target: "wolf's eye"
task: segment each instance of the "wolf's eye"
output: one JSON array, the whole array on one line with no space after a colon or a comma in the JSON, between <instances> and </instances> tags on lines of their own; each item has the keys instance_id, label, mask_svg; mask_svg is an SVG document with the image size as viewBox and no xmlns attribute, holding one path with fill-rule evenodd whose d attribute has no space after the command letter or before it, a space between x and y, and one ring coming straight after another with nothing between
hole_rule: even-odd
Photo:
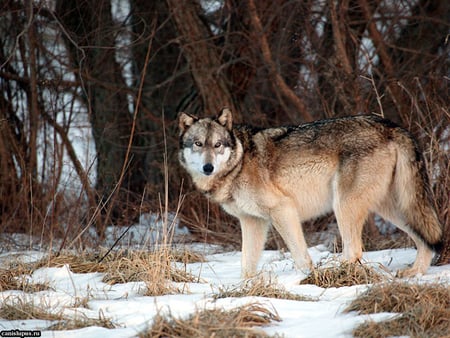
<instances>
[{"instance_id":1,"label":"wolf's eye","mask_svg":"<svg viewBox=\"0 0 450 338\"><path fill-rule=\"evenodd\" d=\"M223 144L219 141L216 143L215 143L214 147L217 148L218 148Z\"/></svg>"},{"instance_id":2,"label":"wolf's eye","mask_svg":"<svg viewBox=\"0 0 450 338\"><path fill-rule=\"evenodd\" d=\"M198 141L195 141L194 144L198 147L202 147L203 143L202 145L202 142Z\"/></svg>"}]
</instances>

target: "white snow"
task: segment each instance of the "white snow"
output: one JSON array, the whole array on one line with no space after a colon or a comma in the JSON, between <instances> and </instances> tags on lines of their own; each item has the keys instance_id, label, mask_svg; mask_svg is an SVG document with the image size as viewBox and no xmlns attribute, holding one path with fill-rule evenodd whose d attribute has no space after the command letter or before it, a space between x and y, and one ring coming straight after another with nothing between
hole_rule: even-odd
<instances>
[{"instance_id":1,"label":"white snow","mask_svg":"<svg viewBox=\"0 0 450 338\"><path fill-rule=\"evenodd\" d=\"M176 284L188 292L179 294L154 297L142 296L142 291L145 286L143 282L109 285L102 282L102 273L77 274L72 272L67 266L59 267L41 268L28 277L30 282L49 283L51 289L26 295L21 291L5 291L0 293L0 302L13 303L18 300L31 301L35 304L46 307L55 313L63 313L69 316L83 315L97 319L100 315L111 320L116 325L115 329L92 327L68 331L49 331L45 329L53 322L42 320L30 320L10 321L0 319L0 330L42 330L42 337L98 337L104 335L110 337L133 337L150 325L154 316L158 313L162 314L170 312L173 316L186 317L196 310L217 307L229 309L251 302L257 301L278 314L283 319L262 329L269 334L277 334L287 337L351 337L352 330L370 316L343 312L346 306L356 297L370 287L366 285L325 289L312 285L300 285L299 281L306 276L294 270L290 254L276 251L264 251L259 268L276 283L293 293L311 297L318 301L303 301L283 300L258 297L224 298L214 300L212 296L220 289L237 287L242 282L240 278L240 252L226 252L207 255L207 262L189 264L185 267L195 276L199 277L200 283ZM398 269L403 268L414 261L416 252L414 249L395 249L364 253L364 261L372 263L375 267L383 265L385 270L394 272ZM410 279L415 282L450 282L450 265L435 267L431 267L425 275ZM0 264L5 264L8 260L23 256L26 261L42 258L42 252L27 251L22 253L18 252L0 255ZM334 257L322 245L308 249L315 263ZM383 320L389 318L394 314L381 313L369 317L375 320ZM188 247L209 252L199 244ZM82 299L87 300L87 308L80 305Z\"/></svg>"},{"instance_id":2,"label":"white snow","mask_svg":"<svg viewBox=\"0 0 450 338\"><path fill-rule=\"evenodd\" d=\"M172 243L173 241L177 242L185 236L189 235L189 230L185 227L180 227L178 219L174 213L168 213L167 220L163 220L160 215L152 213L147 213L140 215L139 222L129 227L117 226L108 226L105 231L106 241L108 243L113 243L120 237L117 247L126 248L144 249L164 242L163 238L170 238ZM94 229L90 229L93 236L95 232ZM110 244L107 245L109 248Z\"/></svg>"}]
</instances>

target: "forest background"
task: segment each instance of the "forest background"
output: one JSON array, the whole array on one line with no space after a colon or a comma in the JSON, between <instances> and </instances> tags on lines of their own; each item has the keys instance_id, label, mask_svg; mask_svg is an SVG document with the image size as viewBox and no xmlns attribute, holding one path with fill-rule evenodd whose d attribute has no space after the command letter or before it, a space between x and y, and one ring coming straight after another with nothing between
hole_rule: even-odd
<instances>
[{"instance_id":1,"label":"forest background","mask_svg":"<svg viewBox=\"0 0 450 338\"><path fill-rule=\"evenodd\" d=\"M445 0L259 0L159 0L155 1L139 0L2 0L0 7L0 227L1 233L25 233L38 236L49 242L59 238L59 248L94 244L87 228L94 227L100 240L109 224L127 225L136 222L143 213L160 213L162 218L174 211L194 235L203 240L239 246L238 224L194 190L178 163L177 154L178 141L176 117L180 110L201 116L215 114L224 106L231 107L237 121L265 127L283 124L297 124L327 117L372 113L391 119L410 131L423 149L433 193L433 200L446 231L446 242L439 262L450 262L450 145L449 74L450 3ZM331 215L306 225L306 229L323 229L333 220ZM382 236L371 217L366 228L372 240ZM274 236L268 245L282 246L281 241Z\"/></svg>"}]
</instances>

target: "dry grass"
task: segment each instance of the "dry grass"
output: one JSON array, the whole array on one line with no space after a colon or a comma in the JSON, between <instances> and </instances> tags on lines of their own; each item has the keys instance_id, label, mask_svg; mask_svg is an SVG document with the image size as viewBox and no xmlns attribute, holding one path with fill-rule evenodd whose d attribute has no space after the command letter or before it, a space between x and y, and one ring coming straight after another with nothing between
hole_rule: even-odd
<instances>
[{"instance_id":1,"label":"dry grass","mask_svg":"<svg viewBox=\"0 0 450 338\"><path fill-rule=\"evenodd\" d=\"M192 250L175 250L170 252L171 258L171 260L185 264L196 263L201 263L206 262L205 256L199 253L191 251Z\"/></svg>"},{"instance_id":2,"label":"dry grass","mask_svg":"<svg viewBox=\"0 0 450 338\"><path fill-rule=\"evenodd\" d=\"M145 295L153 296L178 292L169 282L198 282L198 279L182 269L176 267L173 263L178 262L185 264L205 261L204 256L188 251L176 251L163 249L156 251L125 251L112 252L102 259L104 253L81 252L76 254L72 252L64 252L58 255L50 255L35 263L16 263L5 269L0 269L0 291L9 290L20 290L26 292L35 292L45 290L50 287L46 284L30 284L24 276L31 275L34 270L44 267L61 267L67 265L73 273L84 273L99 272L104 273L103 282L112 284L142 281L146 283L147 289Z\"/></svg>"},{"instance_id":3,"label":"dry grass","mask_svg":"<svg viewBox=\"0 0 450 338\"><path fill-rule=\"evenodd\" d=\"M253 303L227 311L220 309L204 310L195 312L188 319L180 319L176 318L171 315L162 315L158 314L155 318L152 326L147 330L139 335L140 338L171 337L192 337L205 338L214 337L218 338L239 337L270 337L262 331L254 328L268 325L274 321L282 321L274 310L270 310L258 303Z\"/></svg>"},{"instance_id":4,"label":"dry grass","mask_svg":"<svg viewBox=\"0 0 450 338\"><path fill-rule=\"evenodd\" d=\"M218 294L214 294L213 298L216 299L232 297L246 297L251 296L264 297L278 299L283 299L299 301L318 301L316 299L292 293L284 289L284 287L277 285L276 281L275 281L261 277L246 281L241 285L237 287L230 289L220 289Z\"/></svg>"},{"instance_id":5,"label":"dry grass","mask_svg":"<svg viewBox=\"0 0 450 338\"><path fill-rule=\"evenodd\" d=\"M325 267L320 264L316 266L308 277L300 282L300 284L313 284L324 288L350 286L355 285L376 283L383 280L383 276L373 268L362 263L351 263L341 262L335 266Z\"/></svg>"},{"instance_id":6,"label":"dry grass","mask_svg":"<svg viewBox=\"0 0 450 338\"><path fill-rule=\"evenodd\" d=\"M152 252L135 251L123 256L112 259L108 264L108 268L103 281L110 284L123 283L137 281L145 281L154 280L157 275L164 279L176 282L191 282L195 281L195 278L189 274L181 270L174 267L172 263L176 260L170 251L161 250Z\"/></svg>"},{"instance_id":7,"label":"dry grass","mask_svg":"<svg viewBox=\"0 0 450 338\"><path fill-rule=\"evenodd\" d=\"M40 261L36 267L50 266L54 266L58 267L68 265L73 272L78 273L100 272L104 273L103 282L113 285L113 284L142 281L146 283L146 290L145 295L152 296L175 293L179 291L169 282L195 282L199 280L187 272L174 266L173 262L179 261L185 263L203 261L204 257L198 254L185 251L175 251L162 249L157 251L126 251L112 252L102 259L103 254L93 253L82 253L78 254L70 253L63 253L57 256L51 256Z\"/></svg>"},{"instance_id":8,"label":"dry grass","mask_svg":"<svg viewBox=\"0 0 450 338\"><path fill-rule=\"evenodd\" d=\"M61 316L56 314L49 313L44 307L38 306L31 301L29 301L19 298L15 298L13 299L9 299L6 303L4 300L0 308L0 318L8 320L25 320L32 319L53 320L57 320L61 318Z\"/></svg>"},{"instance_id":9,"label":"dry grass","mask_svg":"<svg viewBox=\"0 0 450 338\"><path fill-rule=\"evenodd\" d=\"M26 300L19 298L10 299L6 302L3 302L2 306L0 306L0 318L7 320L28 320L35 319L53 321L58 321L46 329L48 330L67 330L76 329L93 326L98 326L108 328L113 328L115 327L110 320L101 315L100 315L98 319L94 319L85 317L67 318L60 313L51 313L47 310L52 307L47 306L37 305L32 300Z\"/></svg>"},{"instance_id":10,"label":"dry grass","mask_svg":"<svg viewBox=\"0 0 450 338\"><path fill-rule=\"evenodd\" d=\"M7 290L18 290L29 293L42 291L50 289L50 286L46 283L31 283L23 276L31 273L31 271L26 264L22 264L14 266L8 269L0 268L0 292Z\"/></svg>"},{"instance_id":11,"label":"dry grass","mask_svg":"<svg viewBox=\"0 0 450 338\"><path fill-rule=\"evenodd\" d=\"M108 259L101 263L99 263L100 256L98 253L86 252L72 253L74 252L63 252L57 255L55 254L51 254L44 258L43 258L34 265L34 269L38 269L44 267L61 267L65 265L68 265L71 271L75 273L107 272L108 267L108 263L111 261Z\"/></svg>"},{"instance_id":12,"label":"dry grass","mask_svg":"<svg viewBox=\"0 0 450 338\"><path fill-rule=\"evenodd\" d=\"M148 257L159 256L163 253L167 258L168 261L175 262L181 262L185 264L199 262L204 262L205 258L200 254L186 250L180 251L168 249L163 249L155 251L129 250L116 251L112 252L105 256L105 252L82 252L78 253L68 252L63 252L58 255L50 255L46 258L40 260L34 267L36 269L42 267L59 267L68 264L72 272L78 273L101 272L107 272L110 264L118 260L125 259L131 260L140 259L145 259Z\"/></svg>"},{"instance_id":13,"label":"dry grass","mask_svg":"<svg viewBox=\"0 0 450 338\"><path fill-rule=\"evenodd\" d=\"M76 318L72 318L60 320L56 323L46 328L46 330L57 331L72 330L79 329L87 327L95 326L100 327L111 329L115 328L115 326L110 319L105 318L104 316L100 315L98 319L95 319L86 317Z\"/></svg>"},{"instance_id":14,"label":"dry grass","mask_svg":"<svg viewBox=\"0 0 450 338\"><path fill-rule=\"evenodd\" d=\"M377 323L372 321L363 324L354 331L354 335L358 337L378 337L395 336L428 337L450 337L450 288L448 285L436 284L424 284L422 285L398 282L394 283L375 285L351 303L346 311L356 311L363 314L386 312L400 313L393 319Z\"/></svg>"}]
</instances>

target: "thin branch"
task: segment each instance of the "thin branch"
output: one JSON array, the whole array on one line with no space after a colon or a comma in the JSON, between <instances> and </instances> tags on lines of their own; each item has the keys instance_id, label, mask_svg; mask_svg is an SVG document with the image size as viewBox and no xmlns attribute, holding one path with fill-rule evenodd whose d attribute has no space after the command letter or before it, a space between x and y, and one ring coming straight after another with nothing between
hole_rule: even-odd
<instances>
[{"instance_id":1,"label":"thin branch","mask_svg":"<svg viewBox=\"0 0 450 338\"><path fill-rule=\"evenodd\" d=\"M286 83L278 71L275 63L273 60L271 50L265 34L264 35L262 24L257 12L256 6L254 0L249 0L248 3L251 22L254 30L258 39L264 61L269 67L270 74L273 78L275 87L274 89L279 89L284 96L294 105L302 117L306 121L312 121L313 118L306 108L304 103L293 91Z\"/></svg>"},{"instance_id":2,"label":"thin branch","mask_svg":"<svg viewBox=\"0 0 450 338\"><path fill-rule=\"evenodd\" d=\"M144 85L150 58L150 54L152 47L153 37L149 41L143 69L142 69L136 101L136 102L128 144L121 172L115 189L111 197L111 202L107 210L105 218L104 217L105 226L109 219L115 203L119 191L129 164L130 157L134 136L135 134L137 118L142 98L143 89ZM152 37L154 36L156 29L156 19L152 29Z\"/></svg>"},{"instance_id":3,"label":"thin branch","mask_svg":"<svg viewBox=\"0 0 450 338\"><path fill-rule=\"evenodd\" d=\"M359 0L362 11L365 18L368 23L368 30L378 54L382 63L388 79L387 86L388 89L391 94L392 99L401 115L402 110L401 107L401 94L399 89L396 84L392 84L392 79L396 78L394 76L395 72L392 60L388 52L382 35L378 29L374 20L373 19L373 15L370 10L370 7L366 0Z\"/></svg>"},{"instance_id":4,"label":"thin branch","mask_svg":"<svg viewBox=\"0 0 450 338\"><path fill-rule=\"evenodd\" d=\"M42 111L42 115L47 122L53 127L61 138L62 142L66 146L67 153L74 166L76 172L81 182L84 191L86 191L90 207L96 206L96 201L95 194L89 183L88 176L83 167L76 154L76 152L71 141L70 141L66 130L60 125L50 116L44 111Z\"/></svg>"},{"instance_id":5,"label":"thin branch","mask_svg":"<svg viewBox=\"0 0 450 338\"><path fill-rule=\"evenodd\" d=\"M344 38L341 31L340 23L338 19L336 9L336 5L334 0L329 1L330 6L330 10L331 20L333 29L333 34L336 47L336 51L339 61L342 65L344 70L347 75L351 75L353 71L348 57L344 43Z\"/></svg>"}]
</instances>

